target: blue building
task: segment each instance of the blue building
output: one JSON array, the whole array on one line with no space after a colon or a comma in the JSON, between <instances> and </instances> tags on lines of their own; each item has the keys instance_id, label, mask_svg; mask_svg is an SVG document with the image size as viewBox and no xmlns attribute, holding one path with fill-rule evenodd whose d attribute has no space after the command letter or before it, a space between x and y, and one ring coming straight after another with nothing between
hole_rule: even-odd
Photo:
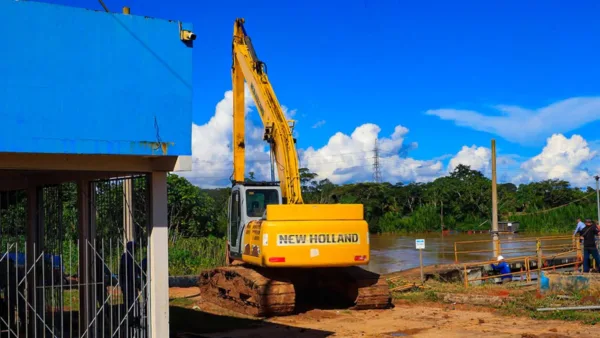
<instances>
[{"instance_id":1,"label":"blue building","mask_svg":"<svg viewBox=\"0 0 600 338\"><path fill-rule=\"evenodd\" d=\"M137 330L141 336L168 337L167 173L172 171L191 170L192 75L193 28L186 23L129 14L128 8L120 14L27 1L0 0L0 31L2 50L0 61L0 189L6 197L0 207L8 210L17 191L26 196L25 246L6 248L27 257L25 265L41 264L37 258L40 254L67 257L63 243L75 240L67 238L68 226L62 204L50 203L49 190L70 183L77 186L77 243L79 267L77 273L66 273L67 269L50 265L61 273L60 284L69 284L79 291L80 304L76 318L78 327L91 327L76 333L73 337L113 336L98 333L109 324L104 322L111 299L98 299L98 290L105 292L109 286L95 271L116 269L98 249L100 243L106 243L100 233L111 235L114 231L97 227L120 226L118 248L126 254L124 243L130 241L142 242L137 251L147 254L148 268L142 279L150 283L140 286L136 298L144 301L125 322L111 322L113 334L119 330ZM33 305L33 300L49 301L48 294L35 294L31 286L29 297L21 297L11 288L13 279L47 287L49 283L25 268L21 274L4 276L3 286L20 306L20 311L30 311L19 323L0 328L4 330L24 330L23 325L57 335L74 329L63 321L59 324L42 321L48 309ZM123 216L116 224L108 222L103 215L116 210L98 207L107 185L114 187L119 195ZM60 215L50 219L50 204L58 207ZM54 288L60 280L52 280L54 290L61 294L66 288ZM16 261L1 261L16 267L24 265ZM146 194L136 202L136 189ZM60 233L63 237L50 241L50 237ZM2 301L14 306L6 296ZM62 303L58 312L66 313ZM136 215L143 209L144 215Z\"/></svg>"}]
</instances>

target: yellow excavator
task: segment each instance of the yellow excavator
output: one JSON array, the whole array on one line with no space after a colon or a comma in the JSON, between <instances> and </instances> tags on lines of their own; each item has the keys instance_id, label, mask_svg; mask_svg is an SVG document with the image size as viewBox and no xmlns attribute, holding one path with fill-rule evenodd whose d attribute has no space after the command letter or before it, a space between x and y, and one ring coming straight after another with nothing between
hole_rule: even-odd
<instances>
[{"instance_id":1,"label":"yellow excavator","mask_svg":"<svg viewBox=\"0 0 600 338\"><path fill-rule=\"evenodd\" d=\"M265 63L259 60L244 26L244 19L235 19L232 50L233 114L233 159L234 166L231 195L229 199L228 216L227 266L203 272L200 277L200 288L204 298L232 310L256 316L269 316L284 315L316 307L329 307L361 309L387 308L392 304L387 282L378 275L358 267L369 263L369 232L361 204L307 204L303 202L297 152L292 131L294 122L287 120L268 79ZM245 145L244 86L246 82L264 126L264 140L271 146L272 166L277 169L279 182L257 182L245 180Z\"/></svg>"}]
</instances>

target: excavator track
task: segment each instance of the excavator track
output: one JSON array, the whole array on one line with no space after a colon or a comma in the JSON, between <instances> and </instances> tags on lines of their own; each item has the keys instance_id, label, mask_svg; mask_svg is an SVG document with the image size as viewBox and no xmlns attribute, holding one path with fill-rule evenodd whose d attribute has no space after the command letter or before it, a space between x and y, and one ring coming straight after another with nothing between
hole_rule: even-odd
<instances>
[{"instance_id":1,"label":"excavator track","mask_svg":"<svg viewBox=\"0 0 600 338\"><path fill-rule=\"evenodd\" d=\"M203 299L233 311L257 317L263 317L282 316L317 308L326 309L342 308L359 310L376 309L383 309L391 307L391 296L387 282L379 275L357 267L300 269L287 268L269 269L245 265L235 265L222 267L203 272L200 277L199 285Z\"/></svg>"},{"instance_id":2,"label":"excavator track","mask_svg":"<svg viewBox=\"0 0 600 338\"><path fill-rule=\"evenodd\" d=\"M347 292L347 299L353 303L350 308L357 310L382 309L391 307L391 296L388 283L381 275L370 272L359 267L350 267L348 268L328 269L321 273L321 279L334 280L339 281L336 286Z\"/></svg>"},{"instance_id":3,"label":"excavator track","mask_svg":"<svg viewBox=\"0 0 600 338\"><path fill-rule=\"evenodd\" d=\"M200 277L200 289L203 298L224 308L249 315L258 317L284 315L293 313L295 305L295 295L294 286L290 281L275 275L263 269L249 268L242 265L222 267L203 272Z\"/></svg>"}]
</instances>

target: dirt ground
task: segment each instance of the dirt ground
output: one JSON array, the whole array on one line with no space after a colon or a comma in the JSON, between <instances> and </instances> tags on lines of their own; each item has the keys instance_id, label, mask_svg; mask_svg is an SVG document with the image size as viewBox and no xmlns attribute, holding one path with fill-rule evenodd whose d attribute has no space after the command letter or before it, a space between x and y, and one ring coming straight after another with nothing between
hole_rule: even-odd
<instances>
[{"instance_id":1,"label":"dirt ground","mask_svg":"<svg viewBox=\"0 0 600 338\"><path fill-rule=\"evenodd\" d=\"M399 300L393 309L385 310L354 311L344 310L315 310L291 316L274 318L267 320L259 320L227 312L216 306L202 300L196 288L170 288L172 337L190 338L205 337L283 337L287 338L302 337L440 337L448 338L455 337L595 337L598 333L598 327L571 321L539 320L497 314L493 309L478 307L436 303L410 304Z\"/></svg>"}]
</instances>

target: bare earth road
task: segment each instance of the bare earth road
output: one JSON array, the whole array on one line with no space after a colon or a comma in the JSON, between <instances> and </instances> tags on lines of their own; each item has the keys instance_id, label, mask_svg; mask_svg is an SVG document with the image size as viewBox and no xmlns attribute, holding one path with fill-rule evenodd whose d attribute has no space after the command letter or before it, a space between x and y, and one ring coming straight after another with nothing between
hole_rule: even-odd
<instances>
[{"instance_id":1,"label":"bare earth road","mask_svg":"<svg viewBox=\"0 0 600 338\"><path fill-rule=\"evenodd\" d=\"M394 309L377 311L315 310L297 315L275 318L264 321L255 320L232 313L228 313L214 305L202 301L197 288L171 288L172 305L171 312L172 334L176 337L283 337L287 338L300 337L437 337L541 337L596 337L600 331L598 327L574 322L539 320L519 317L503 316L490 309L485 308L433 303L421 304L396 303Z\"/></svg>"}]
</instances>

